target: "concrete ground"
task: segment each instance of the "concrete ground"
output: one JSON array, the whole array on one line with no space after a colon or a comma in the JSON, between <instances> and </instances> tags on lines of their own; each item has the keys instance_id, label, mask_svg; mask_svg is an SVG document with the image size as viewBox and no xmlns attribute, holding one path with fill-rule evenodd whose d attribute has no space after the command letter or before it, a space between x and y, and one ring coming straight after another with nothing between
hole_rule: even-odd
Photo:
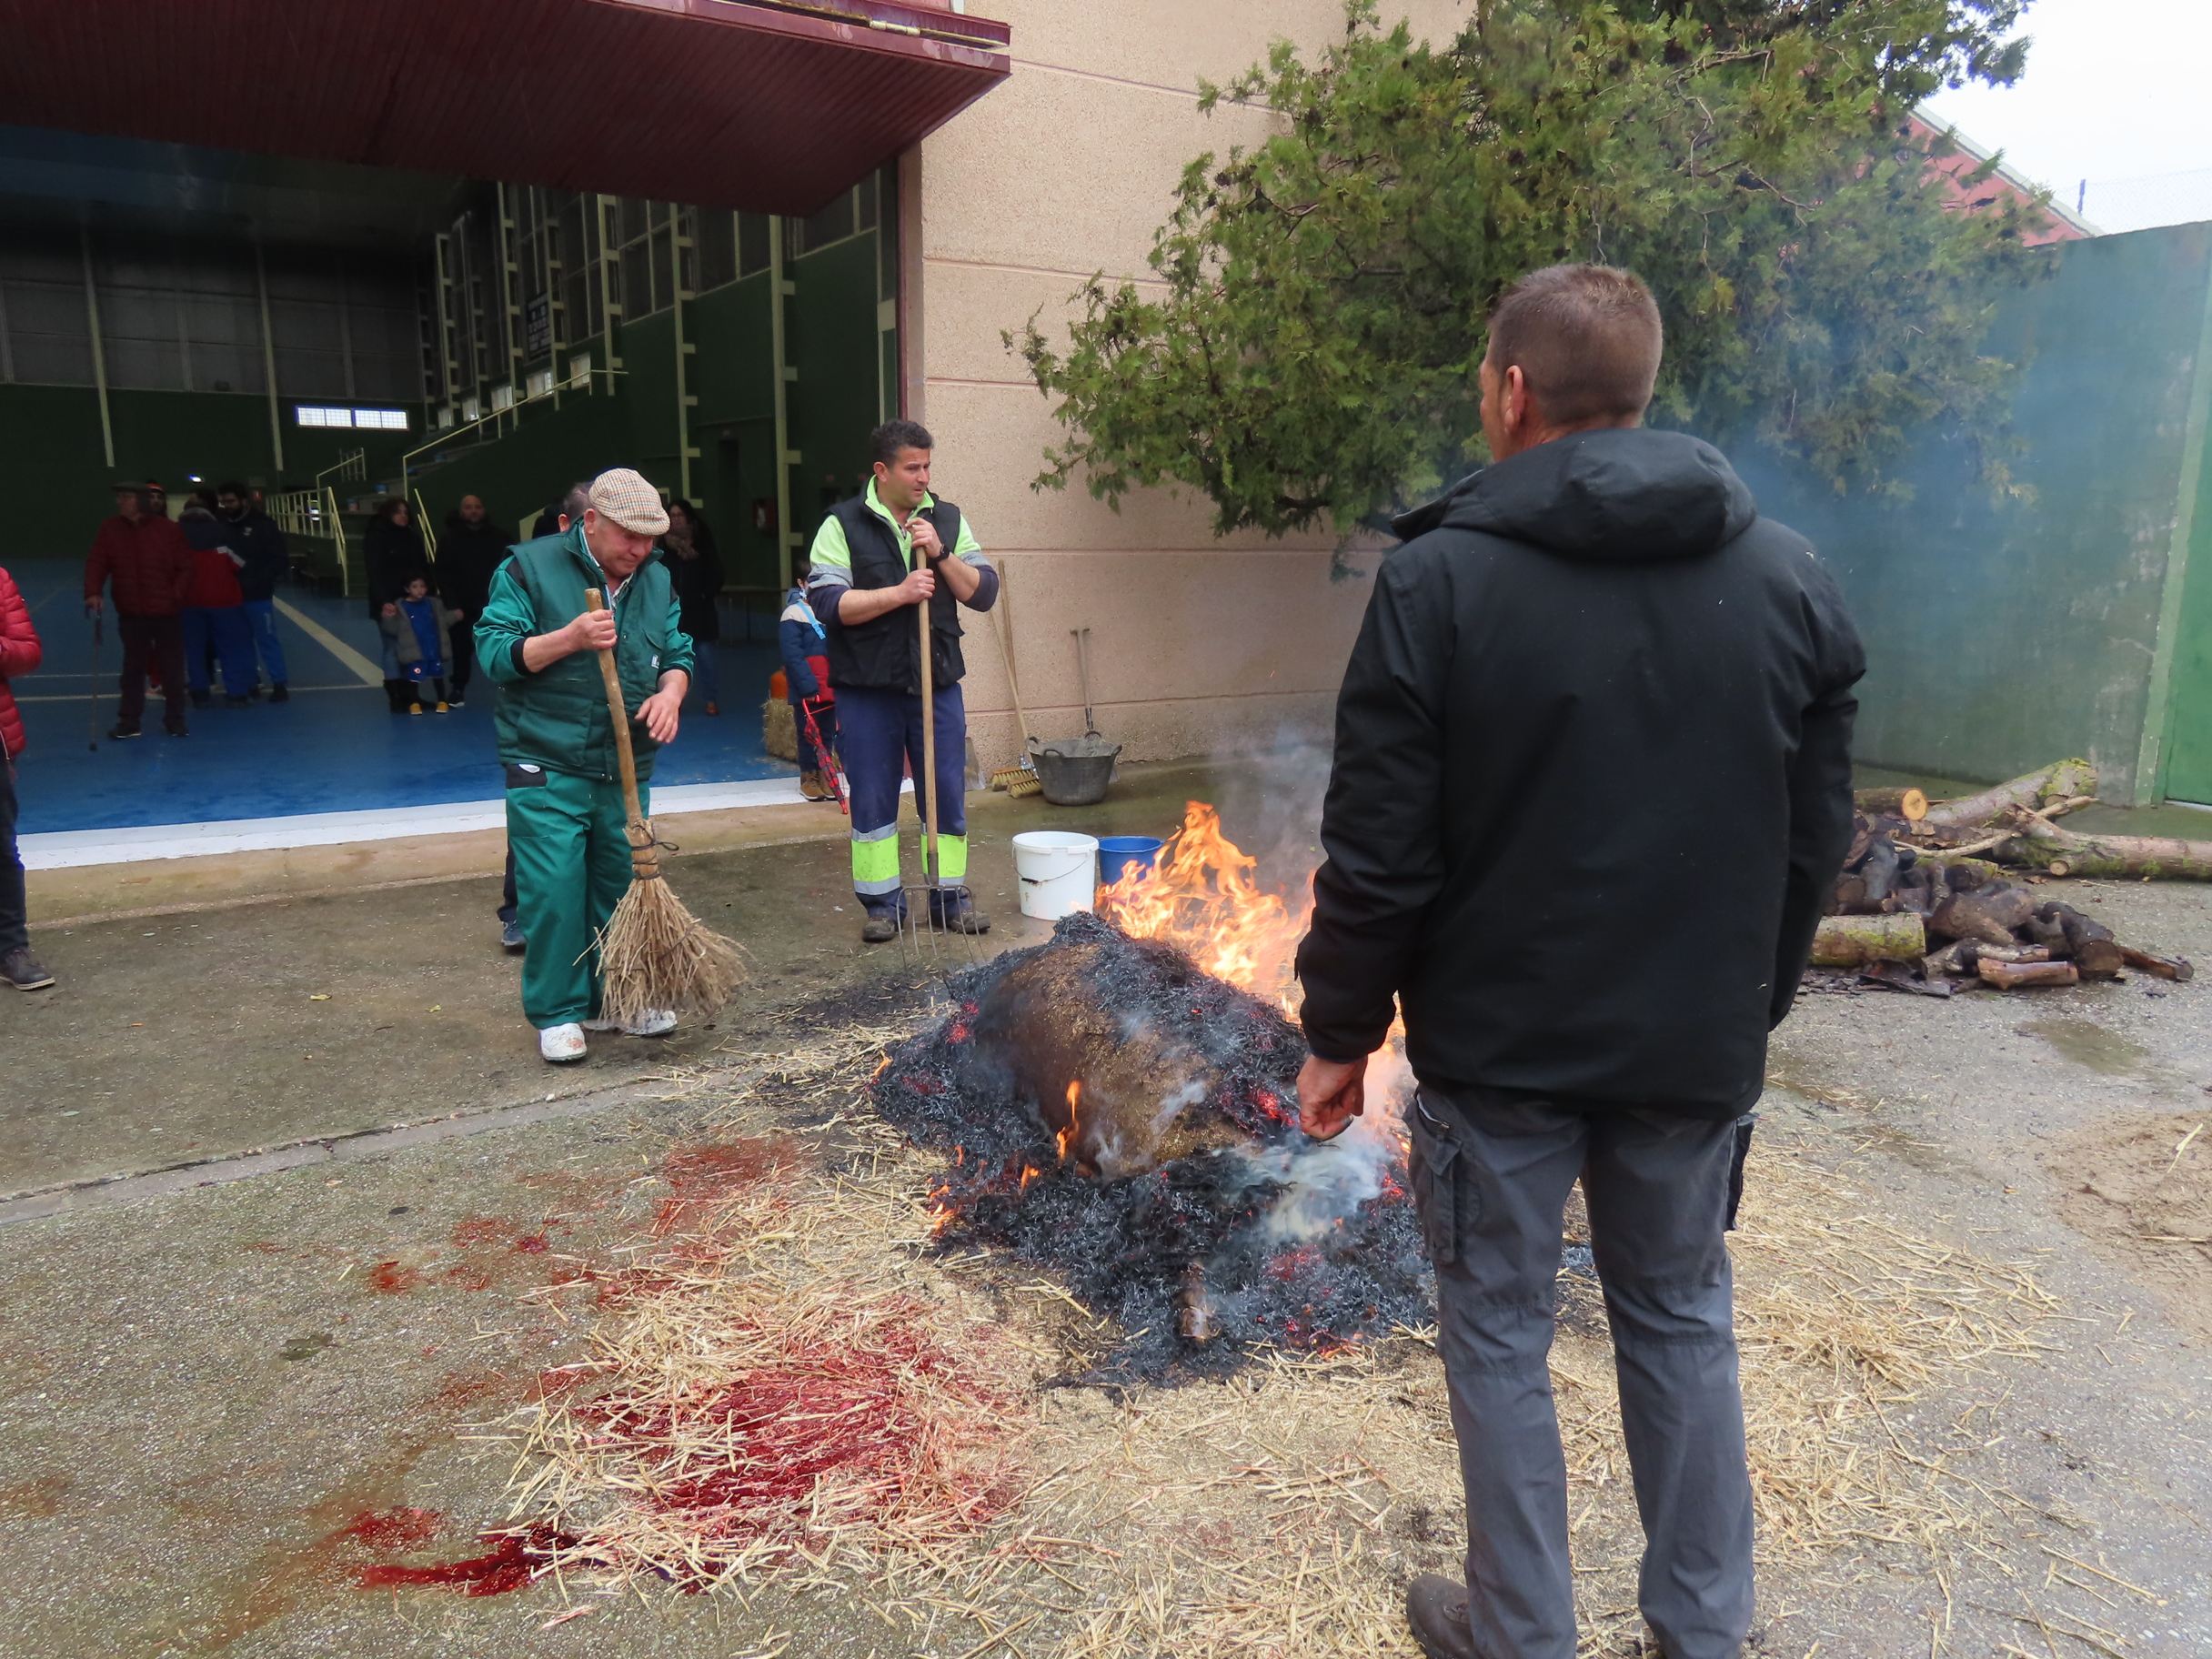
<instances>
[{"instance_id":1,"label":"concrete ground","mask_svg":"<svg viewBox=\"0 0 2212 1659\"><path fill-rule=\"evenodd\" d=\"M35 935L63 986L0 1004L0 1051L8 1057L0 1236L0 1655L175 1655L890 1653L830 1599L644 1596L547 1630L564 1603L551 1584L498 1598L353 1590L351 1571L377 1553L357 1523L403 1504L429 1513L436 1550L466 1554L478 1528L499 1523L506 1468L468 1429L523 1403L539 1372L580 1356L588 1332L521 1299L576 1259L634 1241L661 1155L777 1058L919 1011L933 983L895 953L860 947L834 809L707 822L673 865L679 892L752 950L756 985L722 1021L661 1043L605 1040L577 1071L542 1068L514 1004L514 965L496 950L497 844L445 849L428 875L337 853L293 860L267 899L256 866L197 873L185 910L140 888L123 904L94 872L56 872L34 885ZM2210 1132L2182 1144L2212 1113L2212 990L2137 980L2028 997L1807 996L1775 1043L1768 1111L1777 1133L1847 1151L1856 1181L1931 1238L2029 1268L2060 1302L2036 1362L2003 1362L1909 1413L1979 1409L1969 1467L2006 1517L1984 1582L1969 1586L1897 1569L1881 1546L1766 1584L1769 1653L1877 1659L1943 1653L2212 1654L2212 1371ZM1309 861L1315 759L1229 769L1134 769L1102 809L1077 814L990 796L974 809L977 884L1001 947L1042 934L1015 917L1006 837L1028 824L1165 834L1187 796L1220 800L1228 830L1285 873ZM2137 943L2212 963L2212 890L2102 883L2068 891ZM2027 1594L2071 1610L2046 1634L2019 1614ZM979 1635L911 1646L953 1659ZM2109 1571L2055 1566L2054 1550Z\"/></svg>"}]
</instances>

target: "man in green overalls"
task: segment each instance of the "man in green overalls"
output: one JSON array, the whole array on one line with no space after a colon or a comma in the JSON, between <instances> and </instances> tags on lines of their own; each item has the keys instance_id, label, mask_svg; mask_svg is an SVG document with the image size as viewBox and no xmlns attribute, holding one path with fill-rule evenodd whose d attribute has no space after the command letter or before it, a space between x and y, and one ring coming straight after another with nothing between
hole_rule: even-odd
<instances>
[{"instance_id":1,"label":"man in green overalls","mask_svg":"<svg viewBox=\"0 0 2212 1659\"><path fill-rule=\"evenodd\" d=\"M541 1057L557 1064L584 1058L586 1029L664 1035L676 1025L674 1014L654 1010L627 1027L600 1020L597 940L631 880L631 860L613 729L597 652L613 649L626 701L642 801L659 747L674 739L694 658L668 570L655 543L669 524L658 491L634 470L608 470L593 481L581 519L562 532L520 544L498 571L476 631L478 660L498 688L496 723L498 754L506 769L508 837L514 861L518 919L527 941L521 980L524 1013L539 1032ZM609 609L587 612L586 590L601 588Z\"/></svg>"}]
</instances>

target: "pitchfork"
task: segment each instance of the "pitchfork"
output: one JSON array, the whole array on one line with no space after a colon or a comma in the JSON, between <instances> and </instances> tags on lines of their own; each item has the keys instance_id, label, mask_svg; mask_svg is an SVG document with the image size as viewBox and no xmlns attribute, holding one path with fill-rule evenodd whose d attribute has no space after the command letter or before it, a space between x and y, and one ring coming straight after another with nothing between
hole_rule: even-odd
<instances>
[{"instance_id":1,"label":"pitchfork","mask_svg":"<svg viewBox=\"0 0 2212 1659\"><path fill-rule=\"evenodd\" d=\"M936 785L932 647L930 607L926 603L917 606L919 665L923 741L923 765L916 783L922 811L923 832L920 849L921 887L904 887L901 893L901 938L910 962L920 963L924 951L922 937L928 935L927 955L934 971L942 977L948 972L936 936L941 931L929 921L928 906L947 897L957 903L968 897L966 889L942 890L939 887L939 806ZM955 931L954 936L964 942L965 966L978 965L983 958L974 935Z\"/></svg>"}]
</instances>

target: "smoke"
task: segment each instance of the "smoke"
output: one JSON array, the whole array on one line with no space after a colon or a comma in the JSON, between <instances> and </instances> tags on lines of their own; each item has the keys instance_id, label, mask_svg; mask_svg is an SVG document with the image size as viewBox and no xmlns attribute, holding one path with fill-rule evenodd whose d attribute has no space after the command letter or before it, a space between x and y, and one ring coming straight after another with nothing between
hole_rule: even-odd
<instances>
[{"instance_id":1,"label":"smoke","mask_svg":"<svg viewBox=\"0 0 2212 1659\"><path fill-rule=\"evenodd\" d=\"M1413 1087L1411 1071L1393 1046L1372 1056L1368 1066L1365 1111L1341 1135L1329 1141L1295 1141L1247 1151L1256 1179L1279 1184L1282 1190L1260 1224L1270 1243L1304 1243L1317 1241L1347 1223L1365 1203L1379 1197L1403 1197L1402 1176L1406 1161L1405 1112Z\"/></svg>"}]
</instances>

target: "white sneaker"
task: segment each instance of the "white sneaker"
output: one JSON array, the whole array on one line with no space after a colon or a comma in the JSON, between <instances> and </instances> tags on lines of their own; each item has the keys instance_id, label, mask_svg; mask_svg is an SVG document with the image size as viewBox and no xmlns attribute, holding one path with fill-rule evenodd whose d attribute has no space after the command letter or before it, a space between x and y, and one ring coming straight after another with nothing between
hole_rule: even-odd
<instances>
[{"instance_id":1,"label":"white sneaker","mask_svg":"<svg viewBox=\"0 0 2212 1659\"><path fill-rule=\"evenodd\" d=\"M663 1010L649 1010L633 1021L626 1022L607 1019L586 1021L582 1028L588 1031L614 1032L638 1037L650 1037L669 1034L676 1028L678 1021L675 1012Z\"/></svg>"},{"instance_id":2,"label":"white sneaker","mask_svg":"<svg viewBox=\"0 0 2212 1659\"><path fill-rule=\"evenodd\" d=\"M583 1060L587 1054L587 1044L583 1026L571 1022L546 1029L540 1031L540 1058L550 1063L570 1063Z\"/></svg>"}]
</instances>

